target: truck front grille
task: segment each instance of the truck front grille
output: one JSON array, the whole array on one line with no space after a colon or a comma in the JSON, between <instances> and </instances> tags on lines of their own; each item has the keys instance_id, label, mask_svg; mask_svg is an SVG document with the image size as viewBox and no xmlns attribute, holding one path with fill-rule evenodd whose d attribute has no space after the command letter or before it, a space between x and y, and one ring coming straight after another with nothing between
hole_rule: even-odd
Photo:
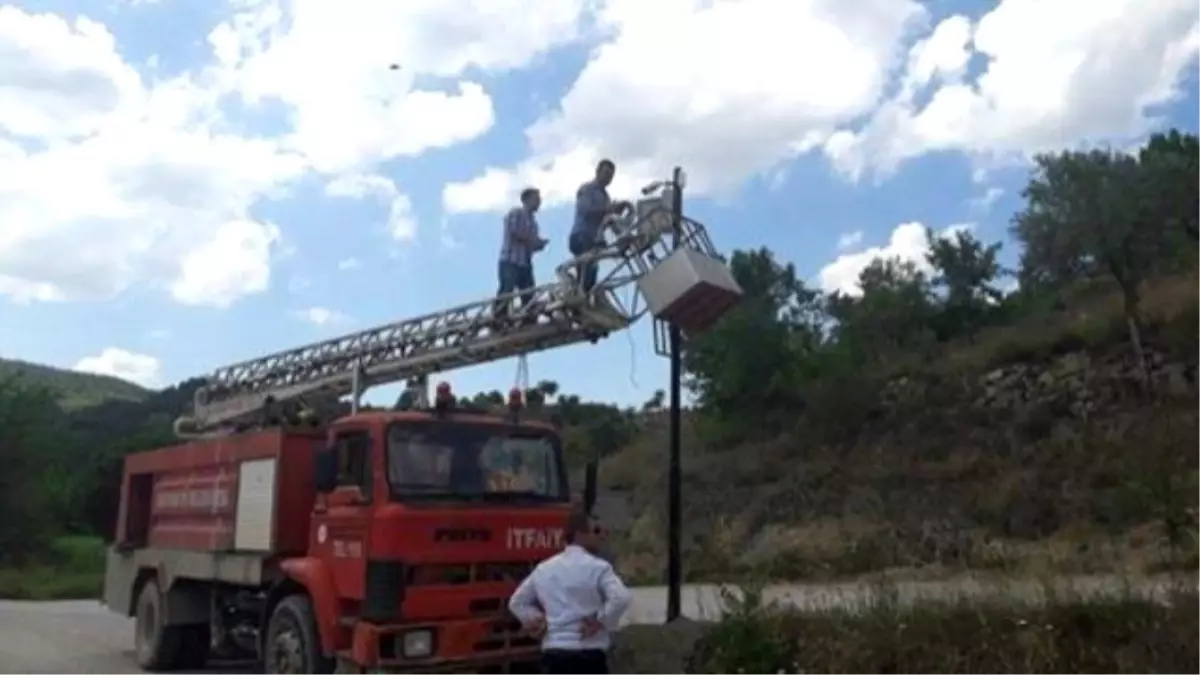
<instances>
[{"instance_id":1,"label":"truck front grille","mask_svg":"<svg viewBox=\"0 0 1200 675\"><path fill-rule=\"evenodd\" d=\"M540 641L522 632L520 622L511 616L491 622L489 635L483 639L474 643L473 648L478 652L484 652L495 651L507 648L514 648L533 647L539 645Z\"/></svg>"},{"instance_id":2,"label":"truck front grille","mask_svg":"<svg viewBox=\"0 0 1200 675\"><path fill-rule=\"evenodd\" d=\"M416 586L431 585L453 585L488 582L506 582L517 583L524 579L532 569L533 564L526 562L513 563L509 562L495 563L486 562L471 564L444 564L422 565L408 568L406 581L408 585Z\"/></svg>"},{"instance_id":3,"label":"truck front grille","mask_svg":"<svg viewBox=\"0 0 1200 675\"><path fill-rule=\"evenodd\" d=\"M364 599L360 615L363 620L374 623L385 623L400 618L405 588L406 572L405 566L400 561L368 560L366 566Z\"/></svg>"}]
</instances>

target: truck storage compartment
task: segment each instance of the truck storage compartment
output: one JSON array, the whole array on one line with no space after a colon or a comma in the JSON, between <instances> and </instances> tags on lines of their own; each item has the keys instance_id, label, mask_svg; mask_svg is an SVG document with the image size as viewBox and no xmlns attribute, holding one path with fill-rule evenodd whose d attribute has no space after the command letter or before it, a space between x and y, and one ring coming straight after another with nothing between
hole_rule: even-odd
<instances>
[{"instance_id":1,"label":"truck storage compartment","mask_svg":"<svg viewBox=\"0 0 1200 675\"><path fill-rule=\"evenodd\" d=\"M307 549L312 502L314 498L312 479L314 453L324 444L320 433L267 430L225 437L197 440L174 447L128 456L125 466L125 507L118 531L118 546L197 550L290 553Z\"/></svg>"}]
</instances>

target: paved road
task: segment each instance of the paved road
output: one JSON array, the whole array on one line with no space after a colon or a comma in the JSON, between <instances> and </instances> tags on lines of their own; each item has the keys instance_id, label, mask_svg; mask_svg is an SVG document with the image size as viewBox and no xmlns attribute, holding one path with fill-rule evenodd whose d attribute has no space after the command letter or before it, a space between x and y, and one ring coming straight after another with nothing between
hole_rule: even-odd
<instances>
[{"instance_id":1,"label":"paved road","mask_svg":"<svg viewBox=\"0 0 1200 675\"><path fill-rule=\"evenodd\" d=\"M115 616L94 601L63 601L59 602L0 602L0 673L138 673L132 651L132 620ZM969 596L978 600L992 599L1038 601L1046 589L1040 582L1002 583L962 579L948 582L897 582L886 589L872 584L854 583L773 586L765 591L767 599L811 609L862 607L881 591L902 603ZM718 586L691 585L684 588L683 605L684 615L701 621L720 615L722 604ZM626 617L626 623L660 623L664 619L666 591L664 587L635 588L634 604ZM1127 593L1124 582L1094 576L1061 582L1062 586L1084 594ZM1167 591L1166 580L1148 580L1133 590L1140 594L1160 595ZM227 665L216 672L231 672Z\"/></svg>"}]
</instances>

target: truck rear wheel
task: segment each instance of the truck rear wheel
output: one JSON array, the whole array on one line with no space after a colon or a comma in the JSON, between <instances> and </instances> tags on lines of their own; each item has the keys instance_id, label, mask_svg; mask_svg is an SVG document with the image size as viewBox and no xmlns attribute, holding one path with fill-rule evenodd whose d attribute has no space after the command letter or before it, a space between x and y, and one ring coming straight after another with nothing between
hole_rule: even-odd
<instances>
[{"instance_id":1,"label":"truck rear wheel","mask_svg":"<svg viewBox=\"0 0 1200 675\"><path fill-rule=\"evenodd\" d=\"M291 595L280 601L274 609L269 620L263 658L264 672L269 673L317 673L326 674L334 672L334 660L323 655L311 601L305 595Z\"/></svg>"},{"instance_id":2,"label":"truck rear wheel","mask_svg":"<svg viewBox=\"0 0 1200 675\"><path fill-rule=\"evenodd\" d=\"M181 643L180 634L177 628L166 625L166 620L162 595L156 580L151 578L142 585L136 604L135 625L135 644L138 665L144 670L155 671L167 670L176 667L181 653Z\"/></svg>"}]
</instances>

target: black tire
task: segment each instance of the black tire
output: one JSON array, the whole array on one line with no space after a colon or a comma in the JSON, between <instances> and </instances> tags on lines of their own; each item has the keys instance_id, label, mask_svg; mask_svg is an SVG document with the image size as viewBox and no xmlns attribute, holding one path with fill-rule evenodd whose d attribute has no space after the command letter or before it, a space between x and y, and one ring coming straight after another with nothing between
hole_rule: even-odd
<instances>
[{"instance_id":1,"label":"black tire","mask_svg":"<svg viewBox=\"0 0 1200 675\"><path fill-rule=\"evenodd\" d=\"M209 660L211 647L211 633L209 624L191 624L179 627L181 645L178 660L178 667L182 669L199 669L204 667Z\"/></svg>"},{"instance_id":2,"label":"black tire","mask_svg":"<svg viewBox=\"0 0 1200 675\"><path fill-rule=\"evenodd\" d=\"M159 585L155 579L149 579L143 585L139 593L135 608L135 643L137 662L142 669L150 671L163 671L172 669L177 666L181 650L180 631L175 627L165 625L164 604Z\"/></svg>"},{"instance_id":3,"label":"black tire","mask_svg":"<svg viewBox=\"0 0 1200 675\"><path fill-rule=\"evenodd\" d=\"M292 595L283 599L275 606L268 623L262 663L265 673L301 673L326 674L334 672L335 661L322 653L314 612L309 598L303 595Z\"/></svg>"}]
</instances>

